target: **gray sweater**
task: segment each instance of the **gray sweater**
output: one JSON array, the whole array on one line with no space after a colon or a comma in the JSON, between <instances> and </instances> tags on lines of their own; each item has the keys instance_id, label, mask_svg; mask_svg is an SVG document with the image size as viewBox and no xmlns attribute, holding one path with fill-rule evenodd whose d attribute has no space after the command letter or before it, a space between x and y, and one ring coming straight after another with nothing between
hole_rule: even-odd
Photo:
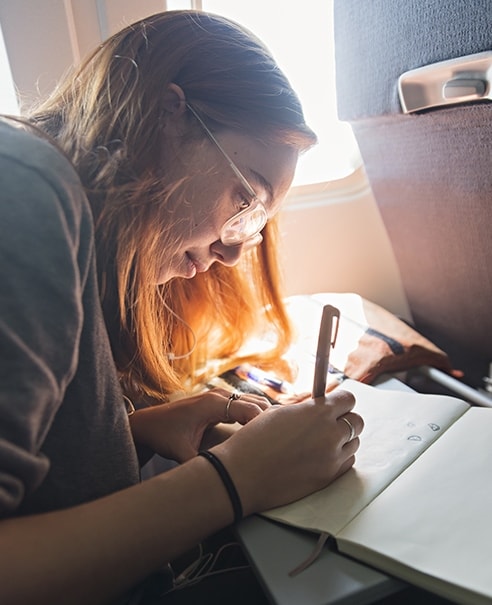
<instances>
[{"instance_id":1,"label":"gray sweater","mask_svg":"<svg viewBox=\"0 0 492 605\"><path fill-rule=\"evenodd\" d=\"M0 518L63 508L103 496L139 481L139 468L99 302L96 275L92 215L78 176L65 158L48 143L26 132L0 122L0 508Z\"/></svg>"}]
</instances>

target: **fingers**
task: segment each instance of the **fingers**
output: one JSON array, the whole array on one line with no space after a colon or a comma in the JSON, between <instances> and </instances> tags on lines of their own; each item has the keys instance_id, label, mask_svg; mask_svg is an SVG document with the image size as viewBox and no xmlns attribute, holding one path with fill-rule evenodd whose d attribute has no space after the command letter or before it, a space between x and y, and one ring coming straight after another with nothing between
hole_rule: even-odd
<instances>
[{"instance_id":1,"label":"fingers","mask_svg":"<svg viewBox=\"0 0 492 605\"><path fill-rule=\"evenodd\" d=\"M352 454L352 455L347 458L340 466L334 478L335 479L341 476L349 470L354 465L355 461L355 455ZM352 445L354 440L350 442Z\"/></svg>"},{"instance_id":2,"label":"fingers","mask_svg":"<svg viewBox=\"0 0 492 605\"><path fill-rule=\"evenodd\" d=\"M304 392L291 394L278 394L275 398L278 403L283 404L292 404L297 403L311 399L311 393L308 391Z\"/></svg>"},{"instance_id":3,"label":"fingers","mask_svg":"<svg viewBox=\"0 0 492 605\"><path fill-rule=\"evenodd\" d=\"M364 427L364 423L362 417L355 413L350 412L340 416L337 420L338 428L340 433L341 442L347 444L359 437Z\"/></svg>"},{"instance_id":4,"label":"fingers","mask_svg":"<svg viewBox=\"0 0 492 605\"><path fill-rule=\"evenodd\" d=\"M317 398L315 402L323 402L331 405L336 413L337 417L341 416L351 411L355 405L355 397L351 392L341 389L337 389L321 398Z\"/></svg>"},{"instance_id":5,"label":"fingers","mask_svg":"<svg viewBox=\"0 0 492 605\"><path fill-rule=\"evenodd\" d=\"M325 405L328 405L335 414L338 433L340 441L343 444L353 441L360 435L364 427L364 423L362 417L356 413L352 411L355 405L355 398L352 393L338 388L337 390L325 396L324 401ZM315 400L317 404L321 398Z\"/></svg>"},{"instance_id":6,"label":"fingers","mask_svg":"<svg viewBox=\"0 0 492 605\"><path fill-rule=\"evenodd\" d=\"M234 392L225 396L227 397L224 409L224 423L231 423L238 422L241 424L245 424L254 418L264 410L270 407L269 401L264 397L252 394Z\"/></svg>"},{"instance_id":7,"label":"fingers","mask_svg":"<svg viewBox=\"0 0 492 605\"><path fill-rule=\"evenodd\" d=\"M241 402L246 403L244 402L252 403L258 406L261 410L265 410L271 407L271 404L267 398L259 395L251 394L241 394Z\"/></svg>"},{"instance_id":8,"label":"fingers","mask_svg":"<svg viewBox=\"0 0 492 605\"><path fill-rule=\"evenodd\" d=\"M360 441L359 437L364 429L364 422L361 416L353 411L355 404L355 398L350 392L338 389L325 397L325 403L329 405L336 413L334 430L338 433L338 441L341 447L342 460L335 477L339 477L352 467L355 462L355 457L360 445Z\"/></svg>"}]
</instances>

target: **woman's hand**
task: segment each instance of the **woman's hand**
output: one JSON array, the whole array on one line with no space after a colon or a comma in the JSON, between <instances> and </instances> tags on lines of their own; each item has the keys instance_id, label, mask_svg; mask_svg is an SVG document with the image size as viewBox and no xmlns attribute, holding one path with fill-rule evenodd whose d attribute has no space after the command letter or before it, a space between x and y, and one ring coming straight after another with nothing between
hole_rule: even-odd
<instances>
[{"instance_id":1,"label":"woman's hand","mask_svg":"<svg viewBox=\"0 0 492 605\"><path fill-rule=\"evenodd\" d=\"M161 405L153 406L139 410L130 416L130 423L135 443L149 447L155 452L166 458L183 462L195 456L199 450L206 431L219 423L239 423L243 426L271 405L266 398L251 394L241 394L240 398L229 401L230 393L224 389L218 388L194 396Z\"/></svg>"},{"instance_id":2,"label":"woman's hand","mask_svg":"<svg viewBox=\"0 0 492 605\"><path fill-rule=\"evenodd\" d=\"M213 450L226 467L238 491L245 514L262 511L280 505L288 503L322 488L352 467L359 444L359 436L363 428L363 419L352 411L355 403L354 395L340 389L322 398L292 405L271 407ZM354 428L353 436L350 426Z\"/></svg>"}]
</instances>

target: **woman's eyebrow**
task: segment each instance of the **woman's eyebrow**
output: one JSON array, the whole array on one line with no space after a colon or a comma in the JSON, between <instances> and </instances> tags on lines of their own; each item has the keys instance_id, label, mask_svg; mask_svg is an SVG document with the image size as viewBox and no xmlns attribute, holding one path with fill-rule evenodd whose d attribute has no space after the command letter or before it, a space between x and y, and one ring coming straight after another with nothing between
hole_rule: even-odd
<instances>
[{"instance_id":1,"label":"woman's eyebrow","mask_svg":"<svg viewBox=\"0 0 492 605\"><path fill-rule=\"evenodd\" d=\"M248 172L252 177L254 181L258 184L268 193L269 201L273 199L274 195L273 192L273 188L270 182L258 172L254 170L249 170Z\"/></svg>"}]
</instances>

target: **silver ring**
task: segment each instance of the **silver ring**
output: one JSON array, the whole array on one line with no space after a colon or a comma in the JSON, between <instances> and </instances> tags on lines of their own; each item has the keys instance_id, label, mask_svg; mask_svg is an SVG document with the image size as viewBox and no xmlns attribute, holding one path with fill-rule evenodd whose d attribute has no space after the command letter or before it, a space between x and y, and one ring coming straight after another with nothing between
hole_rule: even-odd
<instances>
[{"instance_id":1,"label":"silver ring","mask_svg":"<svg viewBox=\"0 0 492 605\"><path fill-rule=\"evenodd\" d=\"M225 413L226 421L229 421L230 417L229 416L230 407L233 401L240 399L241 395L241 393L234 391L229 397L227 402L226 407Z\"/></svg>"},{"instance_id":2,"label":"silver ring","mask_svg":"<svg viewBox=\"0 0 492 605\"><path fill-rule=\"evenodd\" d=\"M341 415L340 420L344 421L347 425L349 427L350 433L347 443L351 441L355 438L356 434L355 428L352 424L346 417L342 416Z\"/></svg>"}]
</instances>

